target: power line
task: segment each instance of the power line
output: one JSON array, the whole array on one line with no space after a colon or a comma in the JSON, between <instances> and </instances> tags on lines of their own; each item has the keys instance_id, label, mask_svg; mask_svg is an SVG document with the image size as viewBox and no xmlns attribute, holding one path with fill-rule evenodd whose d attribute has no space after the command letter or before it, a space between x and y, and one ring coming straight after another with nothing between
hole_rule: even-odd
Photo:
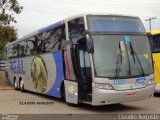
<instances>
[{"instance_id":1,"label":"power line","mask_svg":"<svg viewBox=\"0 0 160 120\"><path fill-rule=\"evenodd\" d=\"M156 17L151 17L153 18L149 18L144 21L149 21L149 25L150 31L152 26L151 25L152 20L156 19Z\"/></svg>"},{"instance_id":2,"label":"power line","mask_svg":"<svg viewBox=\"0 0 160 120\"><path fill-rule=\"evenodd\" d=\"M71 9L70 10L71 7L68 9L67 7L66 9L62 8L61 7L56 5L57 6L52 7L46 6L40 6L34 5L24 4L25 7L25 5L29 6L43 8L55 10L62 10L64 12L69 12L69 11L73 13L74 12L78 10L74 10L73 12L73 8ZM146 8L138 7L134 7L134 8L129 6L125 6L124 8L124 6L116 5L111 5L107 6L106 11L107 9L108 8L114 8L112 7L120 8L133 9L137 9L146 10ZM73 4L77 4L75 3L72 2L72 3L68 1L64 1L60 0L62 1L55 1L53 2L58 2L72 5L73 6L75 5ZM85 5L89 5L84 3L83 4L79 4L79 5L84 6ZM95 5L94 3L94 6L99 7L101 7L102 5ZM160 9L159 8L155 9L154 7L155 11L160 11ZM103 7L105 7L106 7L105 5L104 4ZM103 8L103 10L105 9ZM83 9L82 10L83 12Z\"/></svg>"},{"instance_id":3,"label":"power line","mask_svg":"<svg viewBox=\"0 0 160 120\"><path fill-rule=\"evenodd\" d=\"M33 8L29 8L25 7L25 9L32 11L38 12L41 13L43 13L41 12L51 14L55 13L55 11L42 10L35 9ZM58 14L63 15L67 15L59 11L56 11L57 14L58 13L57 15L56 13L56 17Z\"/></svg>"},{"instance_id":4,"label":"power line","mask_svg":"<svg viewBox=\"0 0 160 120\"><path fill-rule=\"evenodd\" d=\"M71 5L79 3L77 4L82 5L93 6L97 6L101 7L99 6L108 7L113 7L111 6L116 7L122 8L135 9L147 9L145 8L150 9L155 9L155 7L156 6L152 7L143 6L139 6L135 5L138 7L133 6L135 7L130 7L134 5L132 4L125 5L120 2L115 2L117 3L107 5L106 1L105 3L103 2L94 2L84 1L86 2L82 1L84 2L77 0L73 2L74 1L69 1L59 0L57 1L53 1L56 2L70 4ZM159 9L159 7L156 8L157 9ZM51 0L50 0L50 1L54 2Z\"/></svg>"},{"instance_id":5,"label":"power line","mask_svg":"<svg viewBox=\"0 0 160 120\"><path fill-rule=\"evenodd\" d=\"M133 2L132 0L132 2L128 2L127 0L127 2L123 1L117 2L119 1L111 0L100 0L106 2L106 1L109 2L117 3L121 3L124 4L122 3L128 4L132 4L130 5L137 4L137 2ZM158 8L158 4L155 3L154 5L152 1L152 3L146 3L138 2L138 5L142 5L147 6L145 5L157 6Z\"/></svg>"}]
</instances>

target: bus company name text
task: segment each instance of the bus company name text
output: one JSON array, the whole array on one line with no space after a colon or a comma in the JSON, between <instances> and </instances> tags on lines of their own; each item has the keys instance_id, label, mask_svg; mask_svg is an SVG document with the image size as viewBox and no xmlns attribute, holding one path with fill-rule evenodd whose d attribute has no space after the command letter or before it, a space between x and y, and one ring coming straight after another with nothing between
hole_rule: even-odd
<instances>
[{"instance_id":1,"label":"bus company name text","mask_svg":"<svg viewBox=\"0 0 160 120\"><path fill-rule=\"evenodd\" d=\"M13 74L25 74L23 60L22 59L20 60L11 60L10 63L10 68Z\"/></svg>"}]
</instances>

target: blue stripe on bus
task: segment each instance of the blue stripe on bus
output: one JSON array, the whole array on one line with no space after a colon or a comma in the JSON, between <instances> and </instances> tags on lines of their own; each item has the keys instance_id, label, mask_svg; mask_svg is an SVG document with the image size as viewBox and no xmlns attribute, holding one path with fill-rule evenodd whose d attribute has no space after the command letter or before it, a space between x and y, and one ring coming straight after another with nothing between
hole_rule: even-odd
<instances>
[{"instance_id":1,"label":"blue stripe on bus","mask_svg":"<svg viewBox=\"0 0 160 120\"><path fill-rule=\"evenodd\" d=\"M54 52L53 55L54 61L55 59L56 69L56 79L53 86L50 90L51 91L47 92L47 95L49 95L60 98L61 96L60 90L61 84L64 79L63 65L62 52L60 51L56 52Z\"/></svg>"},{"instance_id":2,"label":"blue stripe on bus","mask_svg":"<svg viewBox=\"0 0 160 120\"><path fill-rule=\"evenodd\" d=\"M39 30L37 31L41 33L42 32L44 32L52 29L62 24L62 21L60 21L58 22L53 24L48 26L48 27L43 28Z\"/></svg>"}]
</instances>

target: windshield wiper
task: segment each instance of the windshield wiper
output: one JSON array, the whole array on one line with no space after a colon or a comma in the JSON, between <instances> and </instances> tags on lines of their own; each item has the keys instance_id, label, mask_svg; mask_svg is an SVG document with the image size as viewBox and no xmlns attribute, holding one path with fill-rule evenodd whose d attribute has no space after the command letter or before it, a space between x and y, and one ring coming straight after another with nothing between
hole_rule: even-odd
<instances>
[{"instance_id":1,"label":"windshield wiper","mask_svg":"<svg viewBox=\"0 0 160 120\"><path fill-rule=\"evenodd\" d=\"M117 56L116 66L115 71L115 78L118 78L119 77L120 69L122 62L122 50L120 45L120 41L119 44L119 50Z\"/></svg>"},{"instance_id":2,"label":"windshield wiper","mask_svg":"<svg viewBox=\"0 0 160 120\"><path fill-rule=\"evenodd\" d=\"M133 55L134 64L135 62L135 56L137 60L139 65L140 65L141 71L142 71L142 75L145 76L145 73L139 58L137 54L133 48L131 42L128 44L130 44L131 52L132 57Z\"/></svg>"}]
</instances>

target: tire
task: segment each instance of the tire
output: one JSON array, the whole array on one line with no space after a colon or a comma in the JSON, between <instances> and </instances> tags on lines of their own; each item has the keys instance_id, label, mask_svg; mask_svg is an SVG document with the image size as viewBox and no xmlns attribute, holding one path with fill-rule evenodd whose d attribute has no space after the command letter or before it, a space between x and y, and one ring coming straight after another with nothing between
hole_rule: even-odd
<instances>
[{"instance_id":1,"label":"tire","mask_svg":"<svg viewBox=\"0 0 160 120\"><path fill-rule=\"evenodd\" d=\"M20 80L19 85L20 91L24 92L24 81L22 80Z\"/></svg>"},{"instance_id":2,"label":"tire","mask_svg":"<svg viewBox=\"0 0 160 120\"><path fill-rule=\"evenodd\" d=\"M14 81L14 86L15 90L18 90L18 83L16 79Z\"/></svg>"}]
</instances>

